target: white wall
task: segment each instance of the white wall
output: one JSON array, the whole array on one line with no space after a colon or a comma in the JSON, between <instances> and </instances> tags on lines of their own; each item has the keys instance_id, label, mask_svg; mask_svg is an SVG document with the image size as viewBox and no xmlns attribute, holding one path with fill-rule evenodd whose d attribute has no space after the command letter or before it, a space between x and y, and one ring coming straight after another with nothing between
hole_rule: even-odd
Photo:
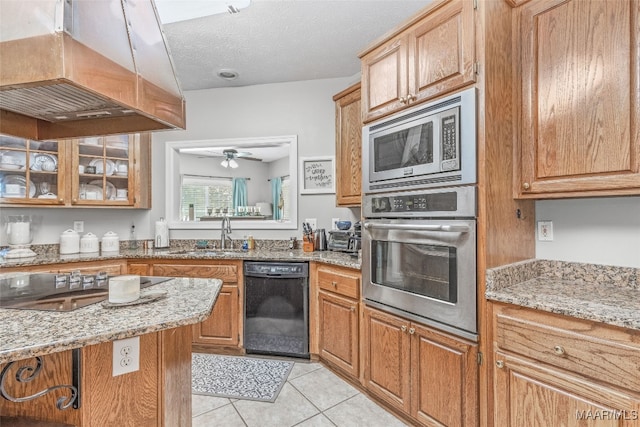
<instances>
[{"instance_id":1,"label":"white wall","mask_svg":"<svg viewBox=\"0 0 640 427\"><path fill-rule=\"evenodd\" d=\"M536 241L536 258L633 267L640 268L640 197L612 197L610 198L595 198L536 201L536 220L553 220L554 241Z\"/></svg>"},{"instance_id":2,"label":"white wall","mask_svg":"<svg viewBox=\"0 0 640 427\"><path fill-rule=\"evenodd\" d=\"M344 78L186 92L187 108L187 130L156 132L153 136L152 165L153 187L152 210L66 208L62 209L27 208L1 208L0 216L15 214L36 214L42 216L44 222L33 238L36 244L57 243L62 232L72 227L74 220L85 220L85 231L90 231L101 237L106 231L114 231L124 240L128 239L131 224L135 222L138 239L153 237L155 221L165 215L165 156L162 142L166 141L286 135L298 134L298 156L335 155L335 109L332 96L354 83L352 78ZM299 201L299 223L305 218L317 218L319 227L330 228L331 217L354 220L360 216L359 209L335 208L335 194L303 195ZM300 230L252 230L251 234L258 238L279 239L302 235ZM171 230L170 238L203 238L201 230ZM4 228L0 234L0 245L7 245ZM240 239L245 232L236 227L233 235ZM212 229L211 238L220 236Z\"/></svg>"}]
</instances>

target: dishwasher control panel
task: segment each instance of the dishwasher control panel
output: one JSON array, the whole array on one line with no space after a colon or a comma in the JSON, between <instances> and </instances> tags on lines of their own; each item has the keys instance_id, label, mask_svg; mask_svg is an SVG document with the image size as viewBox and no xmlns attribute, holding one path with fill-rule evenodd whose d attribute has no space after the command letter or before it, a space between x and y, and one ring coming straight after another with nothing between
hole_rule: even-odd
<instances>
[{"instance_id":1,"label":"dishwasher control panel","mask_svg":"<svg viewBox=\"0 0 640 427\"><path fill-rule=\"evenodd\" d=\"M244 272L246 276L263 277L269 276L282 277L308 277L308 263L304 262L245 262L244 267Z\"/></svg>"}]
</instances>

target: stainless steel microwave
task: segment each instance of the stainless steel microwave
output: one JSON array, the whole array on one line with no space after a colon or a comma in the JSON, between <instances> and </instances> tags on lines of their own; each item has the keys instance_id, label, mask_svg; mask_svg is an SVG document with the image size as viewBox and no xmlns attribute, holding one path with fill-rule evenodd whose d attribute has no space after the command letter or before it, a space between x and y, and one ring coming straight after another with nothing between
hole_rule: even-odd
<instances>
[{"instance_id":1,"label":"stainless steel microwave","mask_svg":"<svg viewBox=\"0 0 640 427\"><path fill-rule=\"evenodd\" d=\"M424 104L373 123L363 128L363 193L387 192L393 190L425 188L452 185L473 184L477 182L476 169L476 95L473 87L430 103Z\"/></svg>"}]
</instances>

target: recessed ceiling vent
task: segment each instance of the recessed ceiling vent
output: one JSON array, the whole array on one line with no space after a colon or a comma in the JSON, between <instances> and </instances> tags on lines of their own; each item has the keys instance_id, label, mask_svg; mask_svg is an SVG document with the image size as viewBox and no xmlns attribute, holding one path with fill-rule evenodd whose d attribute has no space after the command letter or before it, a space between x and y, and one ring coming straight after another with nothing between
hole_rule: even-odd
<instances>
[{"instance_id":1,"label":"recessed ceiling vent","mask_svg":"<svg viewBox=\"0 0 640 427\"><path fill-rule=\"evenodd\" d=\"M184 99L175 74L171 57L152 0L94 0L89 2L80 0L41 0L37 2L27 2L20 0L4 0L0 17L0 133L33 139L51 139L182 128L186 127Z\"/></svg>"}]
</instances>

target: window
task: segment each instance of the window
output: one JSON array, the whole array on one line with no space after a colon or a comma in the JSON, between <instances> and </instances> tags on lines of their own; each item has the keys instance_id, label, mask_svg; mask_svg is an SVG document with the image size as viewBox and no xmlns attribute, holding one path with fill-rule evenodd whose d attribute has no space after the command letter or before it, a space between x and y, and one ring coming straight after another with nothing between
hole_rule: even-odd
<instances>
[{"instance_id":1,"label":"window","mask_svg":"<svg viewBox=\"0 0 640 427\"><path fill-rule=\"evenodd\" d=\"M180 215L183 220L188 220L189 214L189 205L194 204L194 215L196 219L202 216L214 215L224 213L225 209L229 212L232 212L232 182L231 178L212 177L189 175L182 175Z\"/></svg>"}]
</instances>

